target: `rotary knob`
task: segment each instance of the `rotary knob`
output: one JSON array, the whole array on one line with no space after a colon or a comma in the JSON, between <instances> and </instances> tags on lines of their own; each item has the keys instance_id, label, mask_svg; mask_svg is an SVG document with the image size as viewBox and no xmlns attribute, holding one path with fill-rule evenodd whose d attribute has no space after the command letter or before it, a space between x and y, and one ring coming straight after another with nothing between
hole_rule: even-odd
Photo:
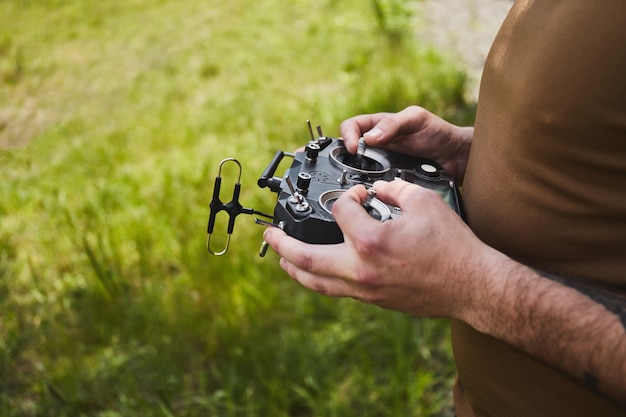
<instances>
[{"instance_id":1,"label":"rotary knob","mask_svg":"<svg viewBox=\"0 0 626 417\"><path fill-rule=\"evenodd\" d=\"M317 159L318 155L320 151L320 145L316 143L311 143L306 146L306 159L311 162L315 162Z\"/></svg>"},{"instance_id":2,"label":"rotary knob","mask_svg":"<svg viewBox=\"0 0 626 417\"><path fill-rule=\"evenodd\" d=\"M305 172L300 172L297 179L296 186L298 190L304 193L308 191L310 184L312 176L309 173Z\"/></svg>"}]
</instances>

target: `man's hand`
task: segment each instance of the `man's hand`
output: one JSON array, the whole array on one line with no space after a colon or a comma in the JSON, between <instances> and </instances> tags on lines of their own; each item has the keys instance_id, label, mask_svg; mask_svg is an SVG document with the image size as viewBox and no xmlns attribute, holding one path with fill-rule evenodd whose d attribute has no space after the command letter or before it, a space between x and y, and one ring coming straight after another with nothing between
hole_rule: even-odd
<instances>
[{"instance_id":1,"label":"man's hand","mask_svg":"<svg viewBox=\"0 0 626 417\"><path fill-rule=\"evenodd\" d=\"M350 297L372 304L421 316L436 316L456 318L485 333L504 341L553 366L569 373L583 383L594 381L594 387L626 405L626 323L623 313L626 309L623 298L613 297L607 302L606 295L577 290L541 275L481 242L435 192L403 181L374 183L378 199L401 208L403 215L383 223L370 217L361 205L367 194L363 186L352 187L334 205L333 214L344 235L344 242L336 245L309 245L292 238L277 228L266 229L264 238L281 257L281 265L287 273L304 286L325 295Z\"/></svg>"},{"instance_id":2,"label":"man's hand","mask_svg":"<svg viewBox=\"0 0 626 417\"><path fill-rule=\"evenodd\" d=\"M403 215L383 223L370 217L361 205L367 196L365 188L361 186L352 187L334 205L333 214L344 235L345 242L337 245L308 245L286 235L283 231L273 228L265 232L265 239L282 258L281 265L287 273L303 285L325 295L350 297L383 307L423 316L440 316L461 318L463 309L471 302L465 281L470 277L465 270L486 260L494 251L479 241L458 215L449 208L436 192L403 181L381 182L374 183L378 199L402 209Z\"/></svg>"},{"instance_id":3,"label":"man's hand","mask_svg":"<svg viewBox=\"0 0 626 417\"><path fill-rule=\"evenodd\" d=\"M461 185L465 172L473 131L473 127L458 127L444 120L423 108L416 106L411 106L397 113L381 113L361 115L348 119L341 124L341 132L345 145L349 152L355 153L357 148L358 140L362 135L368 145L376 147L383 147L401 153L434 160L439 163Z\"/></svg>"}]
</instances>

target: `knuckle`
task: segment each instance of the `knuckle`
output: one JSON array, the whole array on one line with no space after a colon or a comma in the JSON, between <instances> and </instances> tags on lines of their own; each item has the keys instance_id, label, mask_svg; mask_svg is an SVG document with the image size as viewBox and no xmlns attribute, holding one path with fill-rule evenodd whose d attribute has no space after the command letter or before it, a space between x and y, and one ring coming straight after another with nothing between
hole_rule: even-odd
<instances>
[{"instance_id":1,"label":"knuckle","mask_svg":"<svg viewBox=\"0 0 626 417\"><path fill-rule=\"evenodd\" d=\"M424 108L420 106L415 105L411 105L404 110L409 119L414 120L420 120L428 111Z\"/></svg>"},{"instance_id":2,"label":"knuckle","mask_svg":"<svg viewBox=\"0 0 626 417\"><path fill-rule=\"evenodd\" d=\"M354 243L354 247L357 253L363 258L368 259L372 259L380 255L381 249L381 240L377 233L364 233L355 238Z\"/></svg>"},{"instance_id":3,"label":"knuckle","mask_svg":"<svg viewBox=\"0 0 626 417\"><path fill-rule=\"evenodd\" d=\"M406 109L407 112L416 115L418 115L426 111L423 107L416 105L410 105L412 106L408 106Z\"/></svg>"},{"instance_id":4,"label":"knuckle","mask_svg":"<svg viewBox=\"0 0 626 417\"><path fill-rule=\"evenodd\" d=\"M373 286L378 282L379 274L370 267L365 266L363 267L359 267L355 270L354 274L354 281L362 285L369 286ZM369 296L369 292L363 295L365 297Z\"/></svg>"},{"instance_id":5,"label":"knuckle","mask_svg":"<svg viewBox=\"0 0 626 417\"><path fill-rule=\"evenodd\" d=\"M342 212L344 208L344 203L345 203L343 198L338 198L334 203L332 207L332 213L333 217L337 218L337 217L342 215Z\"/></svg>"},{"instance_id":6,"label":"knuckle","mask_svg":"<svg viewBox=\"0 0 626 417\"><path fill-rule=\"evenodd\" d=\"M295 265L299 268L305 271L311 271L311 270L313 266L313 260L311 256L307 253L301 253L297 255L296 256L294 262Z\"/></svg>"},{"instance_id":7,"label":"knuckle","mask_svg":"<svg viewBox=\"0 0 626 417\"><path fill-rule=\"evenodd\" d=\"M358 266L354 269L354 273L353 277L354 281L367 287L375 287L380 283L381 277L380 271L376 266L376 261L382 254L382 245L379 243L380 241L370 236L359 240L355 246L355 249L359 256L359 258L365 260L364 262L360 262Z\"/></svg>"},{"instance_id":8,"label":"knuckle","mask_svg":"<svg viewBox=\"0 0 626 417\"><path fill-rule=\"evenodd\" d=\"M399 118L398 118L397 114L388 114L387 116L380 121L379 126L380 127L384 130L390 130L395 131L397 128Z\"/></svg>"},{"instance_id":9,"label":"knuckle","mask_svg":"<svg viewBox=\"0 0 626 417\"><path fill-rule=\"evenodd\" d=\"M331 295L331 294L328 288L324 284L320 282L315 283L311 285L311 290L312 290L321 295L327 296Z\"/></svg>"}]
</instances>

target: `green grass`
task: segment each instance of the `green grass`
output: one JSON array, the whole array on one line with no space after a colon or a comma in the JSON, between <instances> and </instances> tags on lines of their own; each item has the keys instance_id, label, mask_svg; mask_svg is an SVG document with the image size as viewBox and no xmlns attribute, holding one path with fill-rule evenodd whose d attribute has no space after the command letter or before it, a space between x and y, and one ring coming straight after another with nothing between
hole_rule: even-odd
<instances>
[{"instance_id":1,"label":"green grass","mask_svg":"<svg viewBox=\"0 0 626 417\"><path fill-rule=\"evenodd\" d=\"M136 0L4 0L0 2L0 147L0 309L0 416L451 416L450 387L454 372L445 320L421 320L347 300L324 298L300 288L280 271L274 253L263 259L256 256L263 229L241 216L226 257L210 257L204 247L208 205L219 160L235 156L244 164L242 204L271 213L275 196L256 187L256 179L276 149L291 150L307 141L306 118L324 127L326 134L337 135L340 121L363 111L396 110L417 102L458 123L472 116L463 99L465 76L442 56L412 40L415 2L344 0L250 1Z\"/></svg>"}]
</instances>

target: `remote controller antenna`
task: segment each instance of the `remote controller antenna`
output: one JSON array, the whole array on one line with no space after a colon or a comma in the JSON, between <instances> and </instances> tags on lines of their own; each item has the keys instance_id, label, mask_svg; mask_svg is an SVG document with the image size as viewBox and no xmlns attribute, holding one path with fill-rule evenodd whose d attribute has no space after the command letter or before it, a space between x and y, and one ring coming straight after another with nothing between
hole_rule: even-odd
<instances>
[{"instance_id":1,"label":"remote controller antenna","mask_svg":"<svg viewBox=\"0 0 626 417\"><path fill-rule=\"evenodd\" d=\"M215 180L213 195L210 204L210 215L207 230L206 248L212 255L219 256L225 254L228 250L235 223L235 219L239 214L258 215L266 217L271 219L273 216L253 209L244 207L240 204L239 199L241 188L242 167L239 161L233 158L227 158L220 163L218 175ZM233 193L231 201L225 203L220 200L220 193L222 181L222 171L225 164L232 163L236 165L238 169L237 181L234 186ZM227 235L223 248L215 249L211 243L211 239L215 228L217 214L222 211L225 211L229 219L226 231Z\"/></svg>"}]
</instances>

